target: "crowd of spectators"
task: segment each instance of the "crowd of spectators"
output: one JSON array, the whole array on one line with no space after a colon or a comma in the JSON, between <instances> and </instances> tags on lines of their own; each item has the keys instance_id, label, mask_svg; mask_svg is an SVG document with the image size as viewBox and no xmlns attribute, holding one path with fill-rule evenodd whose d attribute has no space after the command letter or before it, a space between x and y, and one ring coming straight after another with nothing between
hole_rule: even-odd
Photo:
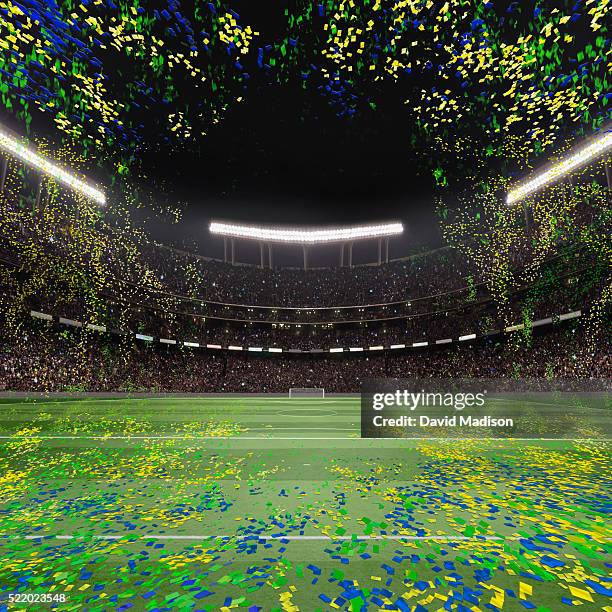
<instances>
[{"instance_id":1,"label":"crowd of spectators","mask_svg":"<svg viewBox=\"0 0 612 612\"><path fill-rule=\"evenodd\" d=\"M484 292L482 271L460 251L448 246L394 260L389 263L339 267L308 269L278 267L271 269L245 264L231 264L163 246L150 244L142 252L142 261L155 270L165 288L170 292L199 301L207 301L212 315L218 313L210 303L293 308L325 308L393 304L397 307L410 303L413 309L422 306L419 302L425 298L424 311L433 309L426 301L435 297L441 308L449 301L456 301L456 292L463 296L467 293L476 298ZM511 269L520 270L533 259L533 247L530 236L526 233L521 241L515 241L509 256ZM558 244L548 255L554 260L563 249ZM337 318L355 318L355 311L337 313ZM269 315L255 309L249 318L260 319ZM276 315L292 317L293 313L281 312ZM321 313L322 320L330 319L328 313ZM373 313L366 311L364 319ZM138 285L138 279L130 280Z\"/></svg>"},{"instance_id":2,"label":"crowd of spectators","mask_svg":"<svg viewBox=\"0 0 612 612\"><path fill-rule=\"evenodd\" d=\"M386 264L312 269L281 268L269 269L248 265L236 265L203 258L168 248L149 248L144 254L145 260L159 272L160 278L168 288L179 294L215 302L268 306L311 307L327 307L378 304L412 299L438 294L465 287L467 277L476 274L463 255L449 248L443 248Z\"/></svg>"},{"instance_id":3,"label":"crowd of spectators","mask_svg":"<svg viewBox=\"0 0 612 612\"><path fill-rule=\"evenodd\" d=\"M141 237L128 251L122 248L122 234L112 235L112 229L85 228L85 236L96 234L89 247L68 221L57 224L23 223L24 216L5 208L13 223L2 228L25 246L14 251L5 247L15 243L0 234L0 262L12 270L12 284L0 288L0 297L10 301L15 287L37 273L39 263L47 264L52 286L29 283L38 290L28 295L20 336L0 326L0 391L285 392L291 387L322 387L328 392L359 392L361 381L370 377L501 378L609 378L612 373L609 335L598 344L586 346L583 330L570 322L536 328L530 345L527 334L496 334L470 342L455 342L463 334L481 335L513 323L558 315L589 306L590 297L601 294L608 270L598 277L590 270L595 259L568 245L553 249L528 286L507 285L508 293L493 295L480 272L461 252L448 247L379 265L304 270L288 268L266 269L251 265L233 265L154 244ZM227 346L283 348L283 354L212 350L134 340L134 332L155 337ZM101 324L122 334L89 332L84 328L28 320L27 307L85 323ZM371 352L331 354L325 349L420 343L453 337L453 344ZM510 258L512 271L522 270L532 255L532 236L526 231L521 244L514 244ZM69 291L63 291L61 263L65 259L78 271ZM287 353L289 349L324 350L320 353ZM81 301L81 288L90 302Z\"/></svg>"},{"instance_id":4,"label":"crowd of spectators","mask_svg":"<svg viewBox=\"0 0 612 612\"><path fill-rule=\"evenodd\" d=\"M152 289L154 294L180 295L184 302L191 298L196 305L202 302L241 305L311 308L374 305L409 301L464 289L470 284L478 283L476 271L459 252L447 247L384 264L310 269L306 270L280 267L269 269L243 264L235 265L148 243L140 246L140 265L151 269L159 282ZM136 266L130 267L110 255L110 250L105 262L116 268L114 293L125 293L125 283L144 288L140 272L143 268ZM63 252L63 241L61 237L48 236L44 245L49 254L61 259ZM20 262L14 253L0 251L0 260L18 266ZM32 236L24 231L23 240L41 240L40 236ZM266 313L254 311L251 318L266 317ZM355 313L337 313L343 316L353 317ZM280 316L292 316L292 313L280 313ZM109 237L109 250L114 242ZM208 304L209 309L214 309L214 304ZM322 313L322 317L328 318L328 313Z\"/></svg>"},{"instance_id":5,"label":"crowd of spectators","mask_svg":"<svg viewBox=\"0 0 612 612\"><path fill-rule=\"evenodd\" d=\"M473 334L483 334L512 325L560 315L588 307L592 295L600 291L599 284L593 282L589 291L587 278L571 277L564 280L556 279L552 287L536 290L530 288L514 295L503 314L492 298L462 303L451 309L384 317L379 320L320 324L312 322L305 310L293 325L282 321L274 323L193 315L189 312L159 310L147 305L135 306L127 311L108 301L105 317L91 321L79 302L63 305L59 313L52 299L31 300L32 309L86 323L104 324L108 329L142 334L154 337L224 346L271 347L306 350L376 346L439 340Z\"/></svg>"},{"instance_id":6,"label":"crowd of spectators","mask_svg":"<svg viewBox=\"0 0 612 612\"><path fill-rule=\"evenodd\" d=\"M435 350L335 356L326 355L276 356L221 351L211 352L133 343L134 333L207 345L293 349L305 351L420 343L473 334L480 335L512 325L586 308L591 297L601 293L602 276L594 279L591 268L594 258L571 248L560 250L538 270L538 279L554 280L513 287L504 300L492 295L475 268L456 249L444 248L381 265L306 270L285 268L265 269L250 265L234 265L148 243L139 250L140 267L123 266L124 258L104 254L112 274L99 284L96 313L89 312L76 291L62 292L61 283L43 294L30 295L27 307L85 323L95 323L126 334L121 343L94 339L77 350L66 327L50 337L31 332L26 340L1 348L0 388L61 390L71 385L88 390L154 389L172 391L284 391L291 386L322 386L331 391L355 391L364 376L505 376L524 369L524 375L540 376L551 372L566 376L579 375L582 350L578 338L566 335L571 342L559 342L560 330L541 338L523 355L492 339L488 343ZM46 236L45 251L60 261L66 245L61 236ZM609 357L599 349L589 372L609 375ZM512 265L518 270L527 261L529 236L512 254ZM21 273L24 269L17 255L0 247L0 259ZM153 271L154 287L144 286L136 271L144 267ZM22 228L25 240L34 239Z\"/></svg>"},{"instance_id":7,"label":"crowd of spectators","mask_svg":"<svg viewBox=\"0 0 612 612\"><path fill-rule=\"evenodd\" d=\"M78 344L77 332L59 332L55 326L31 327L20 340L0 345L0 390L29 391L114 391L173 392L285 392L292 387L322 387L328 392L358 392L362 380L373 377L496 378L526 377L535 378L609 378L612 374L612 363L609 338L596 347L585 348L581 332L572 324L554 326L535 335L530 346L517 347L511 336L500 336L479 342L455 344L432 349L381 352L375 355L365 353L351 356L322 354L290 355L238 353L139 343L126 338L122 341L104 336L95 337L82 346Z\"/></svg>"}]
</instances>

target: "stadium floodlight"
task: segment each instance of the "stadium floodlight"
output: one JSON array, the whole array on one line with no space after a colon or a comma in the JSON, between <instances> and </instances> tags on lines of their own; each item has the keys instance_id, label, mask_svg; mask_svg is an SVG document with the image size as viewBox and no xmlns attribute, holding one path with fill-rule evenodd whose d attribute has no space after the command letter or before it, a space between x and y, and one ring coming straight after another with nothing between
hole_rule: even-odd
<instances>
[{"instance_id":1,"label":"stadium floodlight","mask_svg":"<svg viewBox=\"0 0 612 612\"><path fill-rule=\"evenodd\" d=\"M106 202L106 198L103 192L82 180L70 172L64 169L41 156L35 151L18 140L0 128L0 149L24 162L27 165L49 176L58 182L94 201L103 206Z\"/></svg>"},{"instance_id":2,"label":"stadium floodlight","mask_svg":"<svg viewBox=\"0 0 612 612\"><path fill-rule=\"evenodd\" d=\"M330 228L314 228L308 229L264 227L250 226L212 221L209 227L211 233L226 237L257 240L263 242L275 242L299 244L314 244L338 242L347 242L362 239L382 238L402 234L404 229L402 223L396 222L376 225Z\"/></svg>"},{"instance_id":3,"label":"stadium floodlight","mask_svg":"<svg viewBox=\"0 0 612 612\"><path fill-rule=\"evenodd\" d=\"M539 174L532 179L518 186L507 193L506 200L506 205L511 205L523 199L534 192L570 173L580 166L599 156L612 147L612 131L607 131L584 148Z\"/></svg>"}]
</instances>

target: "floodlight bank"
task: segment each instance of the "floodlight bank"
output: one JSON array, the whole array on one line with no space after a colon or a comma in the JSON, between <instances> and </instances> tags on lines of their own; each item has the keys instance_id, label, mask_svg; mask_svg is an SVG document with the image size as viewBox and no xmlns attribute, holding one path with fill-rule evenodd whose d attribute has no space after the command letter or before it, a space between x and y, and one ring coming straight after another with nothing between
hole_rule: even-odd
<instances>
[{"instance_id":1,"label":"floodlight bank","mask_svg":"<svg viewBox=\"0 0 612 612\"><path fill-rule=\"evenodd\" d=\"M305 244L313 244L337 242L347 242L356 240L388 237L403 234L403 223L391 223L375 225L341 228L307 229L273 228L238 225L219 222L211 222L209 228L211 233L227 237L258 240L264 242L275 242Z\"/></svg>"},{"instance_id":2,"label":"floodlight bank","mask_svg":"<svg viewBox=\"0 0 612 612\"><path fill-rule=\"evenodd\" d=\"M106 198L103 192L41 156L33 150L2 130L0 130L0 149L24 162L27 165L51 177L58 182L92 200L103 206L106 202Z\"/></svg>"},{"instance_id":3,"label":"floodlight bank","mask_svg":"<svg viewBox=\"0 0 612 612\"><path fill-rule=\"evenodd\" d=\"M532 193L557 180L570 173L578 167L590 161L612 148L612 132L607 132L596 140L578 152L531 179L523 184L508 192L506 198L506 204L511 205L523 199Z\"/></svg>"}]
</instances>

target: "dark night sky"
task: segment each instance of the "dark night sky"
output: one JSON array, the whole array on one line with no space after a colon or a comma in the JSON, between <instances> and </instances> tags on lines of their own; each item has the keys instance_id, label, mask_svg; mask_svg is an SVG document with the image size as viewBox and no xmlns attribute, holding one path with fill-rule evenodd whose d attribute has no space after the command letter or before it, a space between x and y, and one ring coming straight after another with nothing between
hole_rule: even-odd
<instances>
[{"instance_id":1,"label":"dark night sky","mask_svg":"<svg viewBox=\"0 0 612 612\"><path fill-rule=\"evenodd\" d=\"M206 237L200 236L210 217L258 223L308 225L346 224L399 219L406 223L407 235L399 250L438 241L437 222L434 211L434 186L430 171L423 171L414 163L409 141L409 125L400 128L397 115L379 110L352 118L339 118L325 100L315 100L300 88L274 85L260 90L226 115L223 121L198 142L196 148L160 154L156 151L145 152L144 167L151 169L151 176L187 204L183 228L186 241L199 243L201 250L208 252ZM164 240L175 238L173 229L161 224L153 230Z\"/></svg>"},{"instance_id":2,"label":"dark night sky","mask_svg":"<svg viewBox=\"0 0 612 612\"><path fill-rule=\"evenodd\" d=\"M299 74L292 75L281 85L256 72L255 81L250 82L242 103L231 107L220 122L192 146L166 152L155 147L143 152L143 166L157 182L187 204L182 227L187 243L195 242L202 252L209 252L206 227L210 217L257 223L304 225L348 224L399 219L406 223L406 238L395 246L399 254L416 245L435 244L438 240L438 225L434 210L434 184L431 171L414 162L414 152L410 143L411 129L404 103L409 92L390 86L385 92L377 91L378 106L374 111L365 104L353 118L340 117L328 98L311 86L304 90ZM284 12L274 0L236 2L235 7L243 18L261 33L261 40L275 40L286 25ZM173 229L160 224L156 231L165 240L171 240ZM318 62L313 46L312 62ZM421 87L424 83L416 82L413 87Z\"/></svg>"},{"instance_id":3,"label":"dark night sky","mask_svg":"<svg viewBox=\"0 0 612 612\"><path fill-rule=\"evenodd\" d=\"M386 100L374 110L363 108L351 119L339 117L330 100L311 88L303 89L300 77L296 72L282 86L259 74L260 81L250 83L242 104L234 105L217 125L192 148L173 151L167 161L154 150L151 158L145 151L144 168L150 168L184 200L189 203L190 213L197 217L218 217L265 223L321 224L350 223L394 218L419 219L430 216L433 209L433 181L430 170L419 173L410 149L410 126L407 121L404 103L407 93L393 87L377 100ZM286 17L275 0L265 0L255 3L249 0L234 2L234 9L261 34L261 40L275 40L286 26ZM313 62L318 60L313 46Z\"/></svg>"}]
</instances>

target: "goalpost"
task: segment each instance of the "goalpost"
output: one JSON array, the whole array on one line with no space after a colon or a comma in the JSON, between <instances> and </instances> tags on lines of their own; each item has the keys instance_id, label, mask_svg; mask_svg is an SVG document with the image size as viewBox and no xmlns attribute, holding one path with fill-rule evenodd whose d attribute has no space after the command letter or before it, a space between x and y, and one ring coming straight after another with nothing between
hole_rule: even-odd
<instances>
[{"instance_id":1,"label":"goalpost","mask_svg":"<svg viewBox=\"0 0 612 612\"><path fill-rule=\"evenodd\" d=\"M304 398L318 398L325 399L325 390L322 388L311 388L289 388L289 399Z\"/></svg>"}]
</instances>

